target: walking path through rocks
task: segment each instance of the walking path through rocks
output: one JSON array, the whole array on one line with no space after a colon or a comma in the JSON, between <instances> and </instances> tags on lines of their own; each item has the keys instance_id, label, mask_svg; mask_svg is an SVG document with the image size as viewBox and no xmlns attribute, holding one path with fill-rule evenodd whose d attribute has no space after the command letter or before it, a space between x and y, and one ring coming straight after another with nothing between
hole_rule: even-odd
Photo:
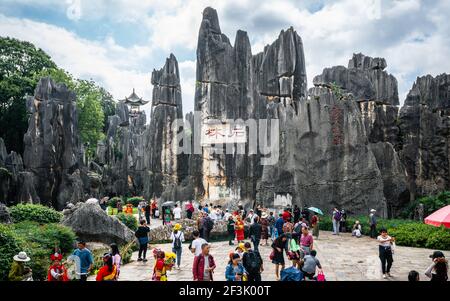
<instances>
[{"instance_id":1,"label":"walking path through rocks","mask_svg":"<svg viewBox=\"0 0 450 301\"><path fill-rule=\"evenodd\" d=\"M434 250L427 249L397 246L395 250L393 267L391 273L393 277L386 280L382 279L380 261L378 257L378 245L376 240L366 237L356 238L346 233L336 236L329 232L321 231L319 239L314 242L318 254L317 257L321 262L327 281L358 281L365 280L374 281L378 280L389 281L405 281L410 270L419 271L421 280L428 280L424 274L424 272L431 262L429 256ZM121 267L120 281L151 281L154 262L151 249L147 252L148 263L137 262L137 252L133 252L132 262ZM227 242L212 242L211 247L211 253L214 257L217 267L214 274L214 280L225 281L225 269L228 262L228 255L236 246L229 246ZM168 271L168 281L192 281L192 268L193 256L188 249L187 242L183 247L181 269ZM261 276L264 281L275 281L275 268L268 258L271 251L270 246L261 246L260 250L264 263L264 271ZM165 251L171 251L171 244L158 244L151 247L158 247ZM287 266L291 263L285 257Z\"/></svg>"}]
</instances>

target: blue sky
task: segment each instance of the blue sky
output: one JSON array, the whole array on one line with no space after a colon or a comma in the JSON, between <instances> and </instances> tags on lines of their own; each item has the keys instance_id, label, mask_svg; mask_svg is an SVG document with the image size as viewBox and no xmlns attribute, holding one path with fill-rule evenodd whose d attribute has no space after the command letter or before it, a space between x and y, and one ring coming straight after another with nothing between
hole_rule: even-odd
<instances>
[{"instance_id":1,"label":"blue sky","mask_svg":"<svg viewBox=\"0 0 450 301\"><path fill-rule=\"evenodd\" d=\"M450 1L418 0L318 0L279 0L275 1L253 0L94 0L1 0L0 5L0 35L14 37L32 42L49 53L58 65L80 78L91 78L97 81L112 93L117 100L129 94L133 88L145 98L150 99L152 88L150 81L151 70L162 67L167 56L173 52L178 59L182 81L183 103L185 113L193 108L195 80L195 67L197 36L203 8L209 5L217 9L222 30L233 41L237 29L247 30L254 54L262 50L265 45L275 40L281 30L293 26L302 37L305 49L307 73L310 86L313 78L326 67L347 64L353 53L362 52L367 55L385 57L388 64L387 70L398 79L401 104L417 76L428 74L435 75L450 71L450 21Z\"/></svg>"}]
</instances>

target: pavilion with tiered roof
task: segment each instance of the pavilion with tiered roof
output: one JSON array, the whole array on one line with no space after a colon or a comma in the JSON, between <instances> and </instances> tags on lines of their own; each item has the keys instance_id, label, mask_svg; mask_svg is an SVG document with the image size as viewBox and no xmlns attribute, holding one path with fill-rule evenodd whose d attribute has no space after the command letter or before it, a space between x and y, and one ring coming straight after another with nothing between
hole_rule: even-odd
<instances>
[{"instance_id":1,"label":"pavilion with tiered roof","mask_svg":"<svg viewBox=\"0 0 450 301\"><path fill-rule=\"evenodd\" d=\"M130 106L130 114L132 115L136 115L140 113L140 106L142 106L148 104L149 102L140 97L135 93L135 89L133 87L133 91L131 95L122 100L121 101Z\"/></svg>"}]
</instances>

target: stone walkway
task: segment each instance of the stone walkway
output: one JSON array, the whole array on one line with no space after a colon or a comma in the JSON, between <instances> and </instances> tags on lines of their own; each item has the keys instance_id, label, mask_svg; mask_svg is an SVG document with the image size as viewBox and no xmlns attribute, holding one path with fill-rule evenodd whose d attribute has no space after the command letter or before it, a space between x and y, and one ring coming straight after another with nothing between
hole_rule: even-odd
<instances>
[{"instance_id":1,"label":"stone walkway","mask_svg":"<svg viewBox=\"0 0 450 301\"><path fill-rule=\"evenodd\" d=\"M355 238L348 234L343 234L334 237L330 232L321 231L319 240L315 241L316 249L318 253L317 257L322 264L325 275L328 281L349 281L372 280L382 280L378 255L378 249L376 241L367 237ZM420 274L421 280L428 280L423 274L430 263L429 255L434 250L397 246L395 251L393 268L391 273L393 277L385 281L406 281L409 270L417 270ZM154 262L151 249L148 251L148 263L137 262L137 252L133 253L132 262L122 267L120 277L121 281L150 281ZM215 259L217 267L214 275L216 280L225 280L225 269L228 259L228 254L235 248L228 246L228 242L212 242L211 253ZM188 249L188 244L184 244L183 249L181 270L175 270L168 272L168 281L191 281L193 256ZM262 276L263 280L275 280L274 265L269 261L270 247L263 245L260 249L265 264ZM162 244L151 247L158 247L166 251L171 251L171 244Z\"/></svg>"}]
</instances>

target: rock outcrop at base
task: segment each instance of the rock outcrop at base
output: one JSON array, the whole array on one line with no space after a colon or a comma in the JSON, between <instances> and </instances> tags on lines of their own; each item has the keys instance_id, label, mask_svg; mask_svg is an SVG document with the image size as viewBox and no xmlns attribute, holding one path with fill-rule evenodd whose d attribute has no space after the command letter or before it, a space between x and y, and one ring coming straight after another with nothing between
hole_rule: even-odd
<instances>
[{"instance_id":1,"label":"rock outcrop at base","mask_svg":"<svg viewBox=\"0 0 450 301\"><path fill-rule=\"evenodd\" d=\"M12 221L9 211L6 205L0 203L0 223L7 224L11 223Z\"/></svg>"},{"instance_id":2,"label":"rock outcrop at base","mask_svg":"<svg viewBox=\"0 0 450 301\"><path fill-rule=\"evenodd\" d=\"M71 228L76 234L79 240L101 242L109 245L110 243L125 244L135 240L134 233L128 227L115 217L106 215L108 214L99 206L98 202L90 201L83 203L81 202L70 206L63 210L64 218L63 216L62 224Z\"/></svg>"},{"instance_id":3,"label":"rock outcrop at base","mask_svg":"<svg viewBox=\"0 0 450 301\"><path fill-rule=\"evenodd\" d=\"M193 240L193 231L197 230L197 224L195 220L185 219L181 219L183 220L176 221L171 225L162 225L158 227L151 229L149 234L149 238L151 242L156 242L171 241L171 234L173 231L173 225L178 222L182 227L183 234L186 241ZM227 221L214 221L214 226L210 233L210 239L214 240L217 239L222 239L228 236L227 227Z\"/></svg>"}]
</instances>

